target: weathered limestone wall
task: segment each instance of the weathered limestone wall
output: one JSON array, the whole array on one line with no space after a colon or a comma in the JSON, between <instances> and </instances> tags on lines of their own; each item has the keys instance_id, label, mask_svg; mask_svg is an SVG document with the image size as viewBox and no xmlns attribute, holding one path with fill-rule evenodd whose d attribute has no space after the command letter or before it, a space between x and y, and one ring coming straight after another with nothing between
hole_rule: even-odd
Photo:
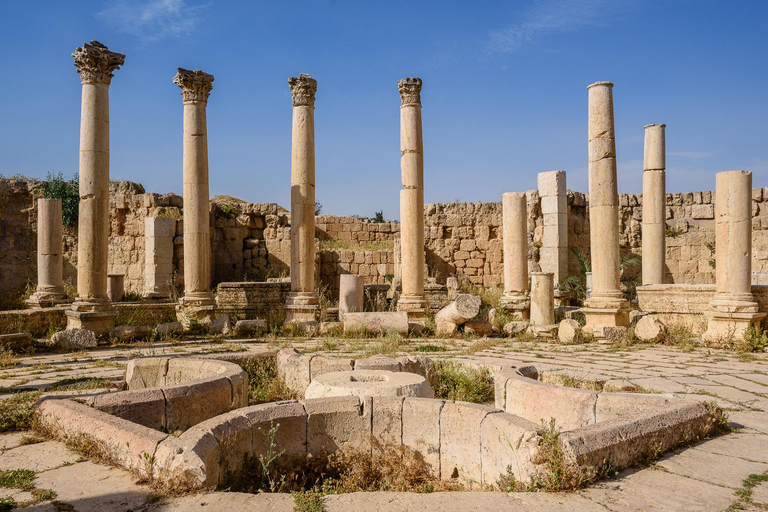
<instances>
[{"instance_id":1,"label":"weathered limestone wall","mask_svg":"<svg viewBox=\"0 0 768 512\"><path fill-rule=\"evenodd\" d=\"M211 232L213 285L220 282L288 276L290 264L290 228L287 210L274 203L215 203L211 202ZM501 207L499 203L441 203L425 205L425 239L428 274L443 279L456 273L463 273L473 282L485 285L502 285L503 279ZM318 285L338 290L338 276L344 273L357 273L364 276L366 284L385 284L395 271L392 248L399 233L399 222L376 223L364 218L321 215L316 218ZM141 293L144 286L144 219L148 216L166 216L177 218L173 263L175 284L183 284L183 254L182 199L179 195L144 193L140 185L121 181L110 186L110 254L109 273L125 273L125 291ZM714 194L710 191L666 194L667 225L665 283L705 284L715 282L714 270L708 262L715 257L706 244L714 242ZM39 184L0 179L0 293L5 293L36 280L35 262L37 213L35 199L40 193ZM753 188L753 223L753 284L768 284L768 190ZM641 251L642 195L619 194L620 238L622 253ZM569 245L587 254L589 250L588 198L586 194L569 191L567 197L569 214L568 229ZM538 191L528 191L529 268L538 272L539 249L543 240L543 224ZM76 279L77 235L75 228L64 228L64 279L74 284ZM568 272L572 274L579 271L578 261L569 250Z\"/></svg>"}]
</instances>

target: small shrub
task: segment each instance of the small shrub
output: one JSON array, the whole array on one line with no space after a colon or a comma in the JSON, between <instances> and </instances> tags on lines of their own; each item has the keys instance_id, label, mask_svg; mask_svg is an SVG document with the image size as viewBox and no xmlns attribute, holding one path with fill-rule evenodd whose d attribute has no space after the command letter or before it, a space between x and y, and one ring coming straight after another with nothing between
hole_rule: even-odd
<instances>
[{"instance_id":1,"label":"small shrub","mask_svg":"<svg viewBox=\"0 0 768 512\"><path fill-rule=\"evenodd\" d=\"M254 357L241 361L240 365L248 375L249 381L249 404L252 405L296 398L292 392L288 389L284 382L278 378L277 373L276 357L272 356L270 357Z\"/></svg>"},{"instance_id":2,"label":"small shrub","mask_svg":"<svg viewBox=\"0 0 768 512\"><path fill-rule=\"evenodd\" d=\"M682 324L673 324L668 329L668 333L665 340L665 344L675 346L684 352L689 352L693 351L697 344L693 332L689 326Z\"/></svg>"},{"instance_id":3,"label":"small shrub","mask_svg":"<svg viewBox=\"0 0 768 512\"><path fill-rule=\"evenodd\" d=\"M494 398L494 382L490 371L486 368L476 368L467 366L451 361L438 361L428 376L429 382L435 393L435 398L448 399L452 400L470 402L483 404L493 402Z\"/></svg>"},{"instance_id":4,"label":"small shrub","mask_svg":"<svg viewBox=\"0 0 768 512\"><path fill-rule=\"evenodd\" d=\"M323 495L322 491L316 490L311 490L307 491L301 490L303 491L295 491L291 493L294 499L294 512L323 512L324 508L323 503Z\"/></svg>"},{"instance_id":5,"label":"small shrub","mask_svg":"<svg viewBox=\"0 0 768 512\"><path fill-rule=\"evenodd\" d=\"M33 482L35 478L35 472L27 469L19 469L15 470L0 470L0 488L7 488L29 490L34 487Z\"/></svg>"},{"instance_id":6,"label":"small shrub","mask_svg":"<svg viewBox=\"0 0 768 512\"><path fill-rule=\"evenodd\" d=\"M16 357L12 351L5 347L0 347L0 369L10 368L15 366L19 363L19 359Z\"/></svg>"},{"instance_id":7,"label":"small shrub","mask_svg":"<svg viewBox=\"0 0 768 512\"><path fill-rule=\"evenodd\" d=\"M666 237L675 238L681 234L683 233L683 229L679 227L673 227L668 224L666 224L665 229L665 235Z\"/></svg>"},{"instance_id":8,"label":"small shrub","mask_svg":"<svg viewBox=\"0 0 768 512\"><path fill-rule=\"evenodd\" d=\"M751 326L744 331L742 340L736 342L736 350L740 352L752 353L753 352L763 352L768 344L768 334L759 327L755 326Z\"/></svg>"}]
</instances>

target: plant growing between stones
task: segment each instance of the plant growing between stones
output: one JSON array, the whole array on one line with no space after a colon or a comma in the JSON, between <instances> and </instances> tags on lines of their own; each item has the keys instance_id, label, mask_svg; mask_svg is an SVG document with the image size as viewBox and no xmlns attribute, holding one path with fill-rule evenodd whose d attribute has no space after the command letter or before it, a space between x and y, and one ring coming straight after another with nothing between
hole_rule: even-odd
<instances>
[{"instance_id":1,"label":"plant growing between stones","mask_svg":"<svg viewBox=\"0 0 768 512\"><path fill-rule=\"evenodd\" d=\"M429 382L435 393L435 398L445 399L483 404L492 403L495 395L493 377L490 371L486 367L481 368L469 367L453 361L436 361L432 370L427 377Z\"/></svg>"},{"instance_id":2,"label":"plant growing between stones","mask_svg":"<svg viewBox=\"0 0 768 512\"><path fill-rule=\"evenodd\" d=\"M80 194L79 193L79 176L77 172L71 180L65 180L61 172L57 173L48 172L46 180L42 185L42 193L44 198L61 199L62 203L62 221L65 226L76 226L78 222Z\"/></svg>"}]
</instances>

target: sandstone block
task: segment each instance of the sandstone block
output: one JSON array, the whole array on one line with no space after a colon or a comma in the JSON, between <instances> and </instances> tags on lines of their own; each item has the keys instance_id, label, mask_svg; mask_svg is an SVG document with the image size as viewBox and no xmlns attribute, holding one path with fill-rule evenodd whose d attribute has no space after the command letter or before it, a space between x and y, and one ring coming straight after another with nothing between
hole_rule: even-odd
<instances>
[{"instance_id":1,"label":"sandstone block","mask_svg":"<svg viewBox=\"0 0 768 512\"><path fill-rule=\"evenodd\" d=\"M561 387L543 383L523 378L509 378L506 385L506 402L505 411L514 414L534 423L548 422L551 418L557 418L557 426L565 430L584 427L595 423L595 410L598 393L593 391Z\"/></svg>"},{"instance_id":2,"label":"sandstone block","mask_svg":"<svg viewBox=\"0 0 768 512\"><path fill-rule=\"evenodd\" d=\"M359 396L362 400L364 397L377 396L401 397L410 396L432 398L434 393L424 377L416 374L405 372L394 372L383 370L357 370L328 373L315 377L305 392L305 399L341 396Z\"/></svg>"},{"instance_id":3,"label":"sandstone block","mask_svg":"<svg viewBox=\"0 0 768 512\"><path fill-rule=\"evenodd\" d=\"M323 374L338 372L349 371L353 370L354 360L347 358L339 358L317 355L310 360L310 376L312 380Z\"/></svg>"},{"instance_id":4,"label":"sandstone block","mask_svg":"<svg viewBox=\"0 0 768 512\"><path fill-rule=\"evenodd\" d=\"M666 327L659 319L653 316L647 315L640 319L635 326L634 331L635 336L644 341L649 342L660 342L666 337Z\"/></svg>"},{"instance_id":5,"label":"sandstone block","mask_svg":"<svg viewBox=\"0 0 768 512\"><path fill-rule=\"evenodd\" d=\"M307 414L302 404L296 401L284 401L247 407L239 411L247 417L250 423L253 434L254 454L266 454L269 447L269 440L266 436L271 428L276 427L277 431L274 438L274 450L284 450L287 457L306 454L307 444Z\"/></svg>"},{"instance_id":6,"label":"sandstone block","mask_svg":"<svg viewBox=\"0 0 768 512\"><path fill-rule=\"evenodd\" d=\"M715 213L713 204L695 204L691 206L691 218L699 220L710 219L714 219L714 215Z\"/></svg>"},{"instance_id":7,"label":"sandstone block","mask_svg":"<svg viewBox=\"0 0 768 512\"><path fill-rule=\"evenodd\" d=\"M150 335L152 331L152 327L148 325L141 325L137 326L131 325L121 325L114 328L111 333L111 336L121 342L144 339Z\"/></svg>"},{"instance_id":8,"label":"sandstone block","mask_svg":"<svg viewBox=\"0 0 768 512\"><path fill-rule=\"evenodd\" d=\"M482 484L486 486L494 486L501 476L507 474L508 468L511 468L516 480L520 482L529 482L531 476L535 475L536 467L532 461L538 458L538 436L536 432L541 426L517 416L502 412L494 412L487 415L482 422L480 432L482 443L481 451L482 463Z\"/></svg>"},{"instance_id":9,"label":"sandstone block","mask_svg":"<svg viewBox=\"0 0 768 512\"><path fill-rule=\"evenodd\" d=\"M324 322L320 322L318 331L319 335L324 336L328 336L337 335L343 332L343 323L336 321L328 321Z\"/></svg>"},{"instance_id":10,"label":"sandstone block","mask_svg":"<svg viewBox=\"0 0 768 512\"><path fill-rule=\"evenodd\" d=\"M402 434L402 410L404 397L384 397L376 396L372 398L372 446L373 450L382 450L385 448L393 448L397 449L401 444Z\"/></svg>"},{"instance_id":11,"label":"sandstone block","mask_svg":"<svg viewBox=\"0 0 768 512\"><path fill-rule=\"evenodd\" d=\"M231 321L229 315L225 315L212 320L209 325L208 329L211 334L222 335L227 335L231 333Z\"/></svg>"},{"instance_id":12,"label":"sandstone block","mask_svg":"<svg viewBox=\"0 0 768 512\"><path fill-rule=\"evenodd\" d=\"M581 326L578 321L571 319L563 319L558 326L558 338L561 343L566 344L579 343L581 336Z\"/></svg>"},{"instance_id":13,"label":"sandstone block","mask_svg":"<svg viewBox=\"0 0 768 512\"><path fill-rule=\"evenodd\" d=\"M180 430L185 430L205 420L229 411L232 403L232 385L228 379L217 377L210 377L187 384L180 384L169 386L163 389L166 400L166 427L169 431Z\"/></svg>"},{"instance_id":14,"label":"sandstone block","mask_svg":"<svg viewBox=\"0 0 768 512\"><path fill-rule=\"evenodd\" d=\"M20 353L25 352L33 348L33 339L31 333L15 333L13 334L8 334L0 335L0 350L4 349L11 352Z\"/></svg>"},{"instance_id":15,"label":"sandstone block","mask_svg":"<svg viewBox=\"0 0 768 512\"><path fill-rule=\"evenodd\" d=\"M441 443L440 432L440 412L446 402L439 400L407 397L403 402L402 423L402 444L412 449L421 455L425 461L433 468L435 475L440 475L440 447Z\"/></svg>"},{"instance_id":16,"label":"sandstone block","mask_svg":"<svg viewBox=\"0 0 768 512\"><path fill-rule=\"evenodd\" d=\"M235 333L240 336L256 336L264 334L267 329L267 323L265 319L255 319L251 320L238 320L235 325Z\"/></svg>"},{"instance_id":17,"label":"sandstone block","mask_svg":"<svg viewBox=\"0 0 768 512\"><path fill-rule=\"evenodd\" d=\"M296 350L291 348L278 351L277 358L277 369L278 377L285 383L288 388L299 396L303 396L304 392L311 382L310 364L311 359L316 356L301 354Z\"/></svg>"},{"instance_id":18,"label":"sandstone block","mask_svg":"<svg viewBox=\"0 0 768 512\"><path fill-rule=\"evenodd\" d=\"M393 372L401 372L401 365L399 361L388 357L379 355L368 358L358 359L354 361L354 370L383 370Z\"/></svg>"},{"instance_id":19,"label":"sandstone block","mask_svg":"<svg viewBox=\"0 0 768 512\"><path fill-rule=\"evenodd\" d=\"M51 344L65 349L76 350L87 348L93 348L97 346L96 336L94 332L86 329L68 329L53 334L51 338Z\"/></svg>"},{"instance_id":20,"label":"sandstone block","mask_svg":"<svg viewBox=\"0 0 768 512\"><path fill-rule=\"evenodd\" d=\"M441 467L440 478L444 480L457 479L470 485L482 483L482 460L481 425L486 416L496 410L491 407L463 402L446 402L440 413L440 451Z\"/></svg>"},{"instance_id":21,"label":"sandstone block","mask_svg":"<svg viewBox=\"0 0 768 512\"><path fill-rule=\"evenodd\" d=\"M481 336L488 336L493 334L493 328L490 322L483 320L470 320L464 323L465 332Z\"/></svg>"},{"instance_id":22,"label":"sandstone block","mask_svg":"<svg viewBox=\"0 0 768 512\"><path fill-rule=\"evenodd\" d=\"M406 372L415 373L427 377L434 364L430 358L423 356L415 356L409 355L399 357L397 360L400 365L401 371Z\"/></svg>"},{"instance_id":23,"label":"sandstone block","mask_svg":"<svg viewBox=\"0 0 768 512\"><path fill-rule=\"evenodd\" d=\"M601 392L598 397L596 405L596 422L608 421L618 419L632 419L645 413L650 410L663 406L669 403L669 398L661 395L655 395L632 393Z\"/></svg>"},{"instance_id":24,"label":"sandstone block","mask_svg":"<svg viewBox=\"0 0 768 512\"><path fill-rule=\"evenodd\" d=\"M503 331L507 336L512 337L522 334L526 332L530 326L530 323L526 321L512 321L504 325Z\"/></svg>"},{"instance_id":25,"label":"sandstone block","mask_svg":"<svg viewBox=\"0 0 768 512\"><path fill-rule=\"evenodd\" d=\"M408 314L404 311L398 311L396 312L372 312L346 313L343 318L344 332L353 332L365 330L370 333L386 333L392 331L396 332L404 336L408 334Z\"/></svg>"},{"instance_id":26,"label":"sandstone block","mask_svg":"<svg viewBox=\"0 0 768 512\"><path fill-rule=\"evenodd\" d=\"M367 398L361 401L357 396L322 398L305 400L301 401L307 413L307 453L311 455L317 455L325 451L331 453L343 446L367 450L371 449L371 399Z\"/></svg>"},{"instance_id":27,"label":"sandstone block","mask_svg":"<svg viewBox=\"0 0 768 512\"><path fill-rule=\"evenodd\" d=\"M112 393L105 393L95 397L93 407L99 410L149 428L160 430L165 427L165 397L161 389L141 389Z\"/></svg>"}]
</instances>

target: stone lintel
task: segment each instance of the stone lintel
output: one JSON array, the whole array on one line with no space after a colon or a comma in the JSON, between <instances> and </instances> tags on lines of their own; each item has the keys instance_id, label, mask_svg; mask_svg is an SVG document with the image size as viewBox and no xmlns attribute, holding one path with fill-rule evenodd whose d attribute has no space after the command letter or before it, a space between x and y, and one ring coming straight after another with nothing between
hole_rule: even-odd
<instances>
[{"instance_id":1,"label":"stone lintel","mask_svg":"<svg viewBox=\"0 0 768 512\"><path fill-rule=\"evenodd\" d=\"M107 47L97 41L93 40L89 43L85 43L82 47L78 47L72 54L74 58L74 64L78 69L81 79L81 84L92 83L100 83L109 85L113 76L113 71L118 69L124 64L125 56L124 54L109 51Z\"/></svg>"}]
</instances>

